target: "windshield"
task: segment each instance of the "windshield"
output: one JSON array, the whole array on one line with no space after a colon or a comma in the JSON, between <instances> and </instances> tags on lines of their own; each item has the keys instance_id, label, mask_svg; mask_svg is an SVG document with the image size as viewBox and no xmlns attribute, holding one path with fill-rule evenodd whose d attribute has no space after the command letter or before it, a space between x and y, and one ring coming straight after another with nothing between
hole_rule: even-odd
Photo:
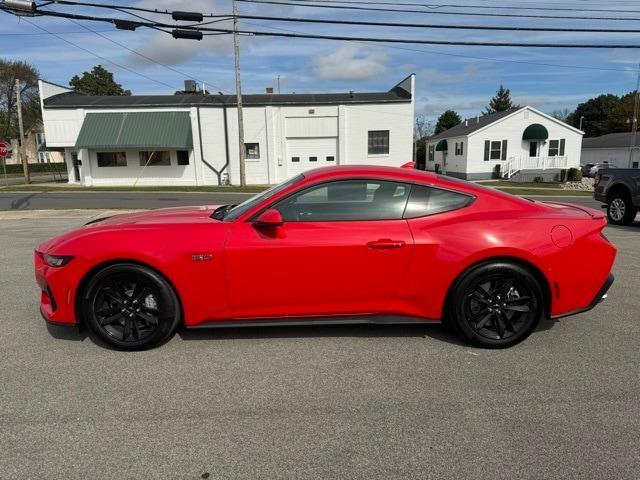
<instances>
[{"instance_id":1,"label":"windshield","mask_svg":"<svg viewBox=\"0 0 640 480\"><path fill-rule=\"evenodd\" d=\"M225 220L234 220L259 203L270 198L271 197L292 185L298 183L305 177L301 174L274 186L252 197L238 205L230 209L223 218Z\"/></svg>"}]
</instances>

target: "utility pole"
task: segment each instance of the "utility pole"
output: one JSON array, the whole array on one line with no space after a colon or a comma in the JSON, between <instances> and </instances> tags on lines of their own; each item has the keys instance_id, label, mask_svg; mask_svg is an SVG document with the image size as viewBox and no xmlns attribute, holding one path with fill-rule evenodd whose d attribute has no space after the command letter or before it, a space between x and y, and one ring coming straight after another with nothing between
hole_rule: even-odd
<instances>
[{"instance_id":1,"label":"utility pole","mask_svg":"<svg viewBox=\"0 0 640 480\"><path fill-rule=\"evenodd\" d=\"M281 93L280 88L280 75L278 75L277 78L277 93L279 94Z\"/></svg>"},{"instance_id":2,"label":"utility pole","mask_svg":"<svg viewBox=\"0 0 640 480\"><path fill-rule=\"evenodd\" d=\"M630 151L628 168L631 168L633 164L633 157L634 151L637 147L637 140L638 118L640 106L640 66L639 64L635 96L634 109L633 117L632 122L632 130Z\"/></svg>"},{"instance_id":3,"label":"utility pole","mask_svg":"<svg viewBox=\"0 0 640 480\"><path fill-rule=\"evenodd\" d=\"M16 78L15 90L16 88L16 95L17 101L16 101L18 120L19 128L19 132L18 153L22 163L25 182L26 184L30 184L30 176L29 172L28 159L24 153L23 145L24 137L23 121L22 117L21 98L21 87L20 80Z\"/></svg>"},{"instance_id":4,"label":"utility pole","mask_svg":"<svg viewBox=\"0 0 640 480\"><path fill-rule=\"evenodd\" d=\"M235 75L237 106L238 129L239 145L239 158L240 180L240 184L242 187L246 186L245 155L244 135L243 116L243 108L241 86L240 61L239 36L238 31L238 21L237 2L236 0L232 0L233 28L235 67Z\"/></svg>"}]
</instances>

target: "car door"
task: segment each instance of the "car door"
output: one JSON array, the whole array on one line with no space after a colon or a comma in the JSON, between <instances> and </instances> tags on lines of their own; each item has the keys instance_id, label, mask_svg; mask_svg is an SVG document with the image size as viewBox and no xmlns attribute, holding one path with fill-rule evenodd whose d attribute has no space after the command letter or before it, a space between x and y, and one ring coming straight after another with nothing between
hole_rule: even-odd
<instances>
[{"instance_id":1,"label":"car door","mask_svg":"<svg viewBox=\"0 0 640 480\"><path fill-rule=\"evenodd\" d=\"M361 179L329 182L309 187L280 201L273 207L281 213L284 223L278 228L261 228L250 221L234 222L225 246L225 264L229 297L235 318L254 318L366 314L383 312L396 291L413 251L413 239L407 222L402 218L411 186L396 182Z\"/></svg>"}]
</instances>

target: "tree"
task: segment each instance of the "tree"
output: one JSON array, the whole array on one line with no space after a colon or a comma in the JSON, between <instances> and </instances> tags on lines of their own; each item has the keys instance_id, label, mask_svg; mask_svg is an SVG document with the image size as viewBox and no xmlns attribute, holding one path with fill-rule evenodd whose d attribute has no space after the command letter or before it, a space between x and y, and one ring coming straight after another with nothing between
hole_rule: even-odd
<instances>
[{"instance_id":1,"label":"tree","mask_svg":"<svg viewBox=\"0 0 640 480\"><path fill-rule=\"evenodd\" d=\"M21 95L23 122L25 130L35 124L41 117L39 100L38 83L39 73L36 68L23 61L12 61L0 59L0 140L8 140L19 137L19 132L17 116L15 84L18 78L21 83Z\"/></svg>"},{"instance_id":2,"label":"tree","mask_svg":"<svg viewBox=\"0 0 640 480\"><path fill-rule=\"evenodd\" d=\"M563 122L567 122L570 117L572 113L570 109L568 108L564 108L562 109L557 109L552 111L550 115L555 118Z\"/></svg>"},{"instance_id":3,"label":"tree","mask_svg":"<svg viewBox=\"0 0 640 480\"><path fill-rule=\"evenodd\" d=\"M500 112L508 110L512 108L517 108L517 106L513 104L510 94L510 90L505 88L501 84L494 97L490 101L483 114L490 114L496 112Z\"/></svg>"},{"instance_id":4,"label":"tree","mask_svg":"<svg viewBox=\"0 0 640 480\"><path fill-rule=\"evenodd\" d=\"M633 92L623 97L625 101L616 95L612 94L603 94L598 96L578 105L576 109L569 117L568 122L576 128L580 128L580 119L583 118L582 127L587 137L604 135L609 133L631 131L631 125L627 122L632 117L633 107ZM630 108L624 104L631 104Z\"/></svg>"},{"instance_id":5,"label":"tree","mask_svg":"<svg viewBox=\"0 0 640 480\"><path fill-rule=\"evenodd\" d=\"M420 114L415 118L414 137L415 141L420 140L432 134L433 134L434 127L432 122L428 121L425 114Z\"/></svg>"},{"instance_id":6,"label":"tree","mask_svg":"<svg viewBox=\"0 0 640 480\"><path fill-rule=\"evenodd\" d=\"M75 76L70 80L69 84L75 89L89 95L124 96L132 95L130 90L124 90L122 86L114 80L113 74L100 65L96 65L90 72L83 72L81 77Z\"/></svg>"},{"instance_id":7,"label":"tree","mask_svg":"<svg viewBox=\"0 0 640 480\"><path fill-rule=\"evenodd\" d=\"M453 110L448 110L441 114L437 121L434 134L438 134L461 123L462 120L458 113Z\"/></svg>"}]
</instances>

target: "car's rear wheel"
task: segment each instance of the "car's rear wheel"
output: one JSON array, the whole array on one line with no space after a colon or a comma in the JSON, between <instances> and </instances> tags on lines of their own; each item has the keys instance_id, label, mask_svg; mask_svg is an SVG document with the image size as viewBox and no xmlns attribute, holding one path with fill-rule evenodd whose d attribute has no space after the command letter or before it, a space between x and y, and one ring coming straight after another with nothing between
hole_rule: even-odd
<instances>
[{"instance_id":1,"label":"car's rear wheel","mask_svg":"<svg viewBox=\"0 0 640 480\"><path fill-rule=\"evenodd\" d=\"M518 265L507 263L481 264L465 274L456 284L449 300L450 323L461 337L470 343L487 348L502 348L511 346L525 339L533 331L543 315L544 309L542 289L536 277L526 269Z\"/></svg>"},{"instance_id":2,"label":"car's rear wheel","mask_svg":"<svg viewBox=\"0 0 640 480\"><path fill-rule=\"evenodd\" d=\"M82 309L87 326L101 339L115 348L135 350L150 348L167 340L175 331L180 320L180 307L178 299L172 287L163 277L153 270L137 264L122 263L109 266L99 271L90 279L83 296Z\"/></svg>"},{"instance_id":3,"label":"car's rear wheel","mask_svg":"<svg viewBox=\"0 0 640 480\"><path fill-rule=\"evenodd\" d=\"M637 212L632 202L630 195L623 191L619 191L614 193L610 199L607 208L607 213L609 222L616 225L630 225L634 220Z\"/></svg>"}]
</instances>

